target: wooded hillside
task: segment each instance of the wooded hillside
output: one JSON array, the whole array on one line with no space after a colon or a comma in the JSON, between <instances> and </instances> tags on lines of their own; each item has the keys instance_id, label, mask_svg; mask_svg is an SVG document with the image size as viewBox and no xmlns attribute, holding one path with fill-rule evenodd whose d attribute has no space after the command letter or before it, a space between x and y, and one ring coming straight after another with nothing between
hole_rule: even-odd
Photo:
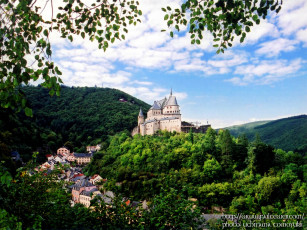
<instances>
[{"instance_id":1,"label":"wooded hillside","mask_svg":"<svg viewBox=\"0 0 307 230\"><path fill-rule=\"evenodd\" d=\"M0 131L3 139L2 143L11 150L18 150L25 158L30 158L32 152L38 149L45 153L49 152L53 152L60 146L65 144L77 151L85 151L84 146L94 144L102 143L107 140L108 135L113 135L118 132L125 130L131 131L137 124L137 118L140 107L146 112L150 106L134 97L119 90L107 88L81 87L62 87L60 97L55 96L50 97L48 91L41 87L23 87L22 89L27 97L29 105L33 110L33 117L27 117L22 113L17 114L8 109L1 109Z\"/></svg>"},{"instance_id":2,"label":"wooded hillside","mask_svg":"<svg viewBox=\"0 0 307 230\"><path fill-rule=\"evenodd\" d=\"M254 140L257 133L265 143L270 144L276 148L280 148L288 151L293 150L291 151L307 152L307 115L301 115L297 116L270 121L262 121L249 123L242 125L240 125L224 128L229 130L232 135L237 136L245 134L249 140Z\"/></svg>"}]
</instances>

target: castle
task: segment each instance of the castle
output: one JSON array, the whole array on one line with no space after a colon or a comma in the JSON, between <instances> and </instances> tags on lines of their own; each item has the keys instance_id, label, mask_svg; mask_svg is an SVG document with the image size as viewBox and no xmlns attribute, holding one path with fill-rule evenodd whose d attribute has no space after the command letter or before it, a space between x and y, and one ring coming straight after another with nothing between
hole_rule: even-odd
<instances>
[{"instance_id":1,"label":"castle","mask_svg":"<svg viewBox=\"0 0 307 230\"><path fill-rule=\"evenodd\" d=\"M141 108L138 117L138 126L134 128L132 132L132 136L137 134L141 134L142 136L146 135L150 135L154 134L157 130L165 130L171 132L175 131L178 132L189 132L191 128L193 132L200 133L205 133L210 126L211 125L194 126L193 124L186 122L182 122L181 119L180 109L175 96L172 95L172 89L169 96L170 97L158 101L154 101L154 103L147 113L147 118L145 119L142 109Z\"/></svg>"}]
</instances>

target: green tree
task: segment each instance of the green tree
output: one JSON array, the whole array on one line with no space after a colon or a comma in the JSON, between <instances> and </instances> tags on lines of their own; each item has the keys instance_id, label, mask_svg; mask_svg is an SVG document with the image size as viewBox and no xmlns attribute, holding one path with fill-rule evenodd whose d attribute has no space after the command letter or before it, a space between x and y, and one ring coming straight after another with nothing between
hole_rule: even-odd
<instances>
[{"instance_id":1,"label":"green tree","mask_svg":"<svg viewBox=\"0 0 307 230\"><path fill-rule=\"evenodd\" d=\"M49 40L49 36L55 31L59 32L63 38L73 41L74 35L91 40L97 40L99 49L107 50L108 46L116 40L126 39L124 34L128 32L127 27L130 23L136 25L142 12L138 7L138 1L131 0L113 1L104 1L98 0L89 7L83 0L63 0L63 5L58 8L59 13L54 14L53 0L47 1L41 10L36 1L30 0L0 0L0 7L1 16L0 23L0 55L1 59L0 66L0 91L1 107L20 109L24 108L27 115L31 117L32 111L28 106L20 85L28 85L30 81L43 80L41 85L49 90L50 95L60 95L61 72L52 60L52 45ZM191 35L191 43L200 44L205 30L209 31L214 36L215 47L219 47L217 52L224 51L227 47L231 47L234 37L238 36L242 42L253 25L260 23L260 18L265 18L270 11L274 11L278 13L281 8L282 1L277 0L261 1L253 0L225 1L207 1L185 0L179 9L172 10L169 6L161 9L166 13L164 18L167 22L167 26L171 29L170 36L173 37L173 30L179 31L179 25L189 26L188 30ZM50 4L52 15L50 19L43 19L42 14L47 4ZM36 59L32 63L26 59L29 55Z\"/></svg>"},{"instance_id":2,"label":"green tree","mask_svg":"<svg viewBox=\"0 0 307 230\"><path fill-rule=\"evenodd\" d=\"M240 170L244 169L246 167L246 163L245 161L247 157L248 145L249 143L247 138L246 135L239 135L237 142L234 146L235 150L234 148L233 160L236 162L237 166L237 169Z\"/></svg>"},{"instance_id":3,"label":"green tree","mask_svg":"<svg viewBox=\"0 0 307 230\"><path fill-rule=\"evenodd\" d=\"M141 218L145 223L145 229L198 229L202 221L201 217L201 213L199 208L196 203L186 199L184 195L180 192L172 188L168 189L170 190L165 190L160 194L155 197L149 207L149 211L142 213L145 215Z\"/></svg>"},{"instance_id":4,"label":"green tree","mask_svg":"<svg viewBox=\"0 0 307 230\"><path fill-rule=\"evenodd\" d=\"M256 173L264 174L266 172L272 167L274 166L274 161L275 157L274 148L271 146L263 143L253 142L248 148L248 165L251 170Z\"/></svg>"},{"instance_id":5,"label":"green tree","mask_svg":"<svg viewBox=\"0 0 307 230\"><path fill-rule=\"evenodd\" d=\"M214 158L206 160L203 167L203 171L205 179L206 180L209 182L212 182L212 180L218 180L222 171L222 168L218 161L214 160L216 159Z\"/></svg>"},{"instance_id":6,"label":"green tree","mask_svg":"<svg viewBox=\"0 0 307 230\"><path fill-rule=\"evenodd\" d=\"M235 145L230 134L229 130L220 130L218 136L218 146L219 146L221 150L221 154L220 161L222 166L226 173L226 175L231 175L233 170L233 159L234 149Z\"/></svg>"},{"instance_id":7,"label":"green tree","mask_svg":"<svg viewBox=\"0 0 307 230\"><path fill-rule=\"evenodd\" d=\"M279 195L281 182L279 177L274 177L268 176L270 177L263 177L259 182L257 187L257 191L256 195L255 195L259 202L263 205L270 203L272 203L276 200L278 199Z\"/></svg>"}]
</instances>

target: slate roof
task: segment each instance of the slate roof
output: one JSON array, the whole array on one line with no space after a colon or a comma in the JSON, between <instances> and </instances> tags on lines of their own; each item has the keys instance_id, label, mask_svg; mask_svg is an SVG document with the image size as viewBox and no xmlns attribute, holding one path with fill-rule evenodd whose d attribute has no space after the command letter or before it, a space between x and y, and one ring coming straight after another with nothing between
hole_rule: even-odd
<instances>
[{"instance_id":1,"label":"slate roof","mask_svg":"<svg viewBox=\"0 0 307 230\"><path fill-rule=\"evenodd\" d=\"M157 100L157 104L161 107L159 108L163 108L164 107L167 100L166 96L165 98L158 101Z\"/></svg>"},{"instance_id":2,"label":"slate roof","mask_svg":"<svg viewBox=\"0 0 307 230\"><path fill-rule=\"evenodd\" d=\"M155 119L145 121L142 125L147 125L145 124L151 123L157 121L172 120L180 119L177 117L163 117L165 118Z\"/></svg>"},{"instance_id":3,"label":"slate roof","mask_svg":"<svg viewBox=\"0 0 307 230\"><path fill-rule=\"evenodd\" d=\"M74 153L74 156L78 158L85 157L91 157L94 155L91 153Z\"/></svg>"},{"instance_id":4,"label":"slate roof","mask_svg":"<svg viewBox=\"0 0 307 230\"><path fill-rule=\"evenodd\" d=\"M160 110L161 108L155 100L153 105L150 109L156 110Z\"/></svg>"},{"instance_id":5,"label":"slate roof","mask_svg":"<svg viewBox=\"0 0 307 230\"><path fill-rule=\"evenodd\" d=\"M177 117L167 117L159 119L160 120L171 120L180 119Z\"/></svg>"},{"instance_id":6,"label":"slate roof","mask_svg":"<svg viewBox=\"0 0 307 230\"><path fill-rule=\"evenodd\" d=\"M150 109L162 109L166 106L174 106L172 105L178 106L178 103L175 96L172 95L172 89L170 95L168 99L166 97L163 99L158 101L154 101L154 103Z\"/></svg>"},{"instance_id":7,"label":"slate roof","mask_svg":"<svg viewBox=\"0 0 307 230\"><path fill-rule=\"evenodd\" d=\"M96 191L100 191L96 188L94 188L89 191L87 191L83 190L80 194L80 195L91 196L91 192L92 193Z\"/></svg>"},{"instance_id":8,"label":"slate roof","mask_svg":"<svg viewBox=\"0 0 307 230\"><path fill-rule=\"evenodd\" d=\"M166 104L166 106L172 106L173 105L178 106L178 104L175 96L170 95L170 96Z\"/></svg>"},{"instance_id":9,"label":"slate roof","mask_svg":"<svg viewBox=\"0 0 307 230\"><path fill-rule=\"evenodd\" d=\"M73 189L78 190L80 190L81 187L90 187L94 186L93 184L88 181L88 179L81 179L80 181L76 183L73 187ZM74 179L76 179L75 177Z\"/></svg>"},{"instance_id":10,"label":"slate roof","mask_svg":"<svg viewBox=\"0 0 307 230\"><path fill-rule=\"evenodd\" d=\"M144 117L142 109L140 107L139 116L143 116Z\"/></svg>"}]
</instances>

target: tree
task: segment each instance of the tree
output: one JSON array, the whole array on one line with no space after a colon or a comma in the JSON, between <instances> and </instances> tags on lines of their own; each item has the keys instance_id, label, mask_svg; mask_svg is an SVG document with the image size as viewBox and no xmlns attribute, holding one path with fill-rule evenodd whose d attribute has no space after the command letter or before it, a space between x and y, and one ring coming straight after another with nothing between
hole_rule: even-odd
<instances>
[{"instance_id":1,"label":"tree","mask_svg":"<svg viewBox=\"0 0 307 230\"><path fill-rule=\"evenodd\" d=\"M248 160L247 158L249 168L253 171L257 173L263 174L268 171L272 166L273 168L275 157L274 148L271 146L263 143L253 142L248 148Z\"/></svg>"},{"instance_id":2,"label":"tree","mask_svg":"<svg viewBox=\"0 0 307 230\"><path fill-rule=\"evenodd\" d=\"M211 182L213 180L218 180L219 178L219 176L222 170L222 168L218 161L217 161L213 158L211 159L207 159L209 160L205 161L203 168L204 175L206 180Z\"/></svg>"},{"instance_id":3,"label":"tree","mask_svg":"<svg viewBox=\"0 0 307 230\"><path fill-rule=\"evenodd\" d=\"M0 7L1 16L0 25L0 54L1 58L0 67L0 91L1 107L8 108L14 108L18 110L25 107L25 113L31 117L33 111L28 107L20 86L25 83L27 86L30 80L35 81L42 77L43 81L42 86L49 89L50 95L60 94L60 83L63 83L60 78L61 72L55 64L51 61L52 51L51 44L49 40L50 34L57 30L60 33L62 38L68 38L68 40L73 41L73 35L78 35L83 38L87 37L90 41L97 40L99 44L97 48L106 50L110 42L112 43L117 39L125 39L124 33L128 33L127 24L135 24L139 21L138 16L143 13L137 8L138 2L128 0L120 1L98 1L90 6L79 0L63 0L64 5L58 8L59 13L54 15L53 0L47 1L41 10L36 0L0 0ZM47 20L43 18L42 13L48 3L51 4L52 14L51 18ZM28 56L35 57L34 61L28 62Z\"/></svg>"},{"instance_id":4,"label":"tree","mask_svg":"<svg viewBox=\"0 0 307 230\"><path fill-rule=\"evenodd\" d=\"M224 168L227 175L231 175L232 173L233 160L234 146L235 146L231 136L229 130L221 130L219 131L218 140L218 144L221 149L221 161L220 161L223 168Z\"/></svg>"},{"instance_id":5,"label":"tree","mask_svg":"<svg viewBox=\"0 0 307 230\"><path fill-rule=\"evenodd\" d=\"M58 12L55 16L54 0L48 0L42 8L37 4L41 1L33 0L0 0L0 55L1 59L0 66L0 91L1 107L15 109L19 111L23 108L28 116L32 116L32 111L28 106L21 85L28 85L31 80L35 81L42 79L42 86L49 89L50 95L60 95L61 72L52 60L52 45L48 37L56 31L60 33L61 37L73 41L73 35L98 41L98 48L105 50L116 40L125 39L125 35L128 31L127 27L130 23L135 25L140 21L139 17L143 13L138 7L138 1L130 0L98 0L89 6L85 0L62 0L63 5L58 8ZM216 1L206 0L202 1L192 0L185 0L180 7L173 10L169 6L161 9L166 13L164 17L170 30L170 36L173 37L175 29L179 32L181 26L188 26L192 44L200 44L204 31L208 31L214 36L214 47L218 47L217 54L232 46L232 41L237 35L242 43L248 31L249 33L254 23L259 24L261 18L265 18L270 11L280 12L282 0L261 0L259 5L259 0L231 0L227 1L221 0ZM47 4L50 4L52 13L50 19L43 18L42 14ZM29 61L29 55L34 61Z\"/></svg>"},{"instance_id":6,"label":"tree","mask_svg":"<svg viewBox=\"0 0 307 230\"><path fill-rule=\"evenodd\" d=\"M235 150L233 155L233 159L236 163L239 170L245 168L246 164L245 165L245 160L247 157L248 143L249 145L246 135L240 135L237 140L237 142L235 146Z\"/></svg>"}]
</instances>

